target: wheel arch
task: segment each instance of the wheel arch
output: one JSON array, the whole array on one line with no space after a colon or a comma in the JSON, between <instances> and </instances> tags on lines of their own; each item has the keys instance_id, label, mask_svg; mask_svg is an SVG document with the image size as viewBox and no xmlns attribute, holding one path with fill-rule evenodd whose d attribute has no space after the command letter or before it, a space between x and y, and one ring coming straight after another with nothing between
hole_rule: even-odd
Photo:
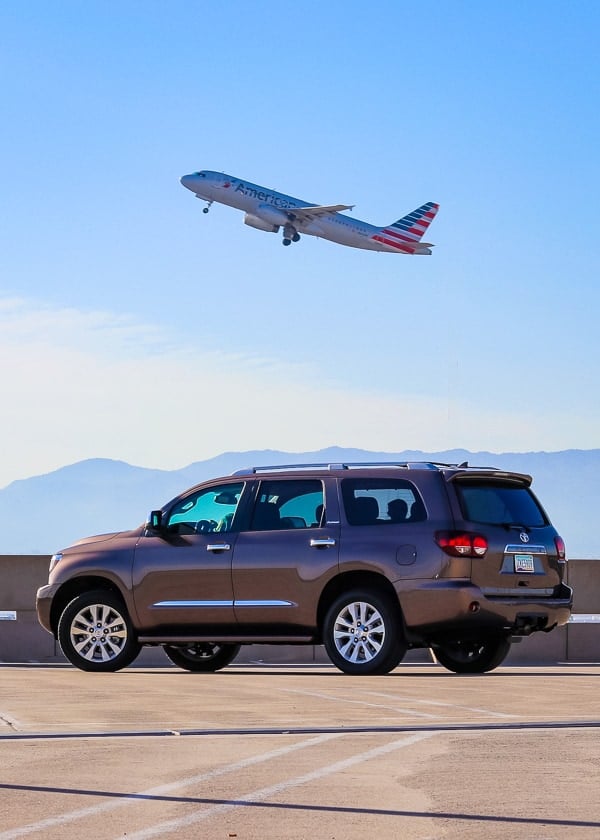
<instances>
[{"instance_id":1,"label":"wheel arch","mask_svg":"<svg viewBox=\"0 0 600 840\"><path fill-rule=\"evenodd\" d=\"M54 637L57 638L58 634L58 626L61 615L67 605L76 597L85 592L96 590L104 590L110 592L118 597L127 609L127 604L125 598L117 585L112 581L106 578L99 576L86 576L71 579L65 582L58 591L53 598L50 613L50 621Z\"/></svg>"},{"instance_id":2,"label":"wheel arch","mask_svg":"<svg viewBox=\"0 0 600 840\"><path fill-rule=\"evenodd\" d=\"M398 599L397 593L392 584L386 577L375 572L365 571L352 571L340 574L328 582L321 595L317 610L317 623L318 643L322 643L323 626L328 610L335 599L344 592L353 589L362 589L366 591L374 591L389 598L397 610L399 620L403 629L405 626L401 606Z\"/></svg>"}]
</instances>

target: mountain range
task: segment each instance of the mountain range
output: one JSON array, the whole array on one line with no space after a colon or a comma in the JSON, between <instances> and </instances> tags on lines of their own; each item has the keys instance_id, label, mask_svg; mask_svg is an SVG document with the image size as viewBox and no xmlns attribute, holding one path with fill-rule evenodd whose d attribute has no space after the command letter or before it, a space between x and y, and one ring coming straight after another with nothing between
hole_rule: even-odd
<instances>
[{"instance_id":1,"label":"mountain range","mask_svg":"<svg viewBox=\"0 0 600 840\"><path fill-rule=\"evenodd\" d=\"M332 447L314 452L293 453L270 450L230 452L171 471L144 468L109 459L89 459L67 466L47 474L16 481L0 490L0 555L50 554L87 535L133 528L143 522L151 509L156 509L186 488L209 478L225 475L244 467L267 464L384 461L435 461L445 463L463 463L528 473L534 477L533 488L566 544L570 558L600 558L600 533L593 526L600 502L600 449L551 452L508 453L471 452L460 449L437 452L407 451L388 453L337 447Z\"/></svg>"}]
</instances>

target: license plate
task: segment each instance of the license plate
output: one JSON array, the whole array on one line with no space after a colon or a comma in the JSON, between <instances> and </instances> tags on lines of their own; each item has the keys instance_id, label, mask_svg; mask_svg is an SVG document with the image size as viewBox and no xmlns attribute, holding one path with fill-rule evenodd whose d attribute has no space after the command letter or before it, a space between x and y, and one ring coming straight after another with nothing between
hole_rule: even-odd
<instances>
[{"instance_id":1,"label":"license plate","mask_svg":"<svg viewBox=\"0 0 600 840\"><path fill-rule=\"evenodd\" d=\"M533 555L527 554L518 554L514 556L514 565L516 573L532 573L535 571L534 564L534 559Z\"/></svg>"}]
</instances>

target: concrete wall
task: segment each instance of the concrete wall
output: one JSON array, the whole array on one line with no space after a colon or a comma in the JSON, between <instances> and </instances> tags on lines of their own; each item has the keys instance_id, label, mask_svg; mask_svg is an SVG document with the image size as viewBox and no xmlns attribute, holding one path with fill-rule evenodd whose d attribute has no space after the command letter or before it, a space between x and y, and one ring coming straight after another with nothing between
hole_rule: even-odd
<instances>
[{"instance_id":1,"label":"concrete wall","mask_svg":"<svg viewBox=\"0 0 600 840\"><path fill-rule=\"evenodd\" d=\"M62 655L52 636L39 625L35 608L35 597L37 589L48 581L49 556L2 555L0 559L0 616L7 612L16 612L16 620L7 620L4 616L0 622L0 662L54 661Z\"/></svg>"},{"instance_id":2,"label":"concrete wall","mask_svg":"<svg viewBox=\"0 0 600 840\"><path fill-rule=\"evenodd\" d=\"M0 662L65 662L60 649L51 636L38 623L35 608L35 595L38 587L47 583L49 556L0 555ZM573 662L600 662L600 621L584 623L575 621L550 633L536 633L514 645L507 664ZM567 567L567 581L574 589L574 616L600 616L600 560L571 560ZM254 645L242 649L236 662L312 662L323 663L329 661L321 648L308 646L276 646ZM152 666L167 663L166 658L160 649L146 648L135 664ZM409 652L406 662L429 661L426 651ZM16 613L15 621L8 617Z\"/></svg>"},{"instance_id":3,"label":"concrete wall","mask_svg":"<svg viewBox=\"0 0 600 840\"><path fill-rule=\"evenodd\" d=\"M575 560L568 563L568 577L567 581L574 589L574 597L573 620L568 626L565 641L565 660L572 662L600 662L600 603L600 560ZM585 616L595 616L595 621L586 621ZM579 623L578 619L583 617L584 621Z\"/></svg>"}]
</instances>

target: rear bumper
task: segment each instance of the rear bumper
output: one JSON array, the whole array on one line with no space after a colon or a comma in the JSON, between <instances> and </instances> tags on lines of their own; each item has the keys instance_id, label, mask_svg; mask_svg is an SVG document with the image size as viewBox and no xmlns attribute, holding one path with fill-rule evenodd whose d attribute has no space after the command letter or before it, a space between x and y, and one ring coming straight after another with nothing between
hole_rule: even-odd
<instances>
[{"instance_id":1,"label":"rear bumper","mask_svg":"<svg viewBox=\"0 0 600 840\"><path fill-rule=\"evenodd\" d=\"M488 597L468 580L410 581L419 587L406 588L406 581L398 583L398 597L402 608L407 634L410 640L427 640L443 634L444 638L451 636L465 637L498 632L514 636L519 636L542 630L546 632L569 621L572 605L572 589L563 583L552 597Z\"/></svg>"}]
</instances>

